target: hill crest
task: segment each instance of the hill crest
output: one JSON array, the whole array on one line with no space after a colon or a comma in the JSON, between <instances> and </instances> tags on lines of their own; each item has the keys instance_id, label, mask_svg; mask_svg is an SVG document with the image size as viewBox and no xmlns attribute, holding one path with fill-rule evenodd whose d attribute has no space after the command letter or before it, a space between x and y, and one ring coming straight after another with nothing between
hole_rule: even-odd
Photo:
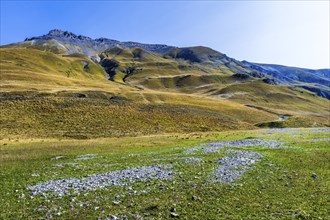
<instances>
[{"instance_id":1,"label":"hill crest","mask_svg":"<svg viewBox=\"0 0 330 220\"><path fill-rule=\"evenodd\" d=\"M109 79L116 79L115 74L111 65L117 63L104 60L104 53L110 54L123 49L124 53L119 53L112 57L113 60L120 61L118 64L121 82L128 77L126 71L131 72L130 68L139 68L144 70L136 74L129 74L131 78L144 78L155 75L163 76L174 75L178 76L183 75L224 74L233 75L236 79L243 80L256 80L261 79L266 83L276 85L286 85L303 88L313 92L322 97L330 99L330 90L329 86L330 78L329 69L315 70L269 64L259 64L246 61L239 61L211 48L201 46L185 47L181 48L162 44L147 44L129 41L123 42L106 38L99 38L93 39L89 37L58 29L53 29L46 34L38 37L26 38L24 42L3 46L1 47L10 47L19 48L23 47L49 51L58 54L66 55L75 54L85 54L96 63L102 66L106 71L110 72ZM138 57L142 58L142 55L149 59L137 59ZM110 59L108 55L106 59ZM110 64L111 68L107 65Z\"/></svg>"}]
</instances>

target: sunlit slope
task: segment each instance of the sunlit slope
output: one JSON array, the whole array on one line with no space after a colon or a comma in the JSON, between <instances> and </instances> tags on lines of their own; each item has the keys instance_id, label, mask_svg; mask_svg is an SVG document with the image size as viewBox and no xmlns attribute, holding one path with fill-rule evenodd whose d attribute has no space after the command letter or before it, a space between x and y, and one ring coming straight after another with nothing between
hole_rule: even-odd
<instances>
[{"instance_id":1,"label":"sunlit slope","mask_svg":"<svg viewBox=\"0 0 330 220\"><path fill-rule=\"evenodd\" d=\"M118 87L119 85L112 83L106 81L106 73L101 66L93 62L84 55L60 55L49 52L34 49L18 48L0 48L1 59L0 60L1 88L3 91L12 90L10 91L33 89L41 90L64 89L69 89L89 87L99 88L110 87Z\"/></svg>"},{"instance_id":2,"label":"sunlit slope","mask_svg":"<svg viewBox=\"0 0 330 220\"><path fill-rule=\"evenodd\" d=\"M101 59L100 64L103 66L114 81L123 82L138 83L141 78L148 79L148 77L179 76L189 74L199 76L209 74L235 74L226 67L217 68L213 68L190 62L182 59L178 60L163 55L159 53L155 53L144 50L140 48L131 48L133 49L115 47L111 49L107 50L100 54Z\"/></svg>"},{"instance_id":3,"label":"sunlit slope","mask_svg":"<svg viewBox=\"0 0 330 220\"><path fill-rule=\"evenodd\" d=\"M137 86L140 88L149 89L158 91L202 94L224 87L229 84L235 83L244 80L236 76L234 71L222 63L218 66L214 67L200 63L194 63L189 60L181 58L171 57L167 54L152 53L139 48L126 49L115 47L100 54L101 59L100 64L105 68L109 75L111 80L117 82Z\"/></svg>"},{"instance_id":4,"label":"sunlit slope","mask_svg":"<svg viewBox=\"0 0 330 220\"><path fill-rule=\"evenodd\" d=\"M1 138L12 137L26 137L84 138L152 134L175 132L213 131L254 128L254 124L276 119L275 115L247 107L230 101L173 92L165 92L146 89L142 90L131 85L111 81L106 78L106 74L101 67L82 55L65 56L32 49L1 49L1 108L2 112L1 121ZM151 53L144 63L144 68L148 68L148 62L153 63L153 59L162 60L158 57L154 58ZM125 58L123 53L119 60L124 69ZM83 67L88 64L89 70ZM164 63L172 61L164 59ZM131 61L129 57L127 63ZM70 70L70 75L66 72Z\"/></svg>"},{"instance_id":5,"label":"sunlit slope","mask_svg":"<svg viewBox=\"0 0 330 220\"><path fill-rule=\"evenodd\" d=\"M30 138L28 137L80 138L132 136L139 135L170 133L183 133L199 131L219 131L223 130L255 128L254 124L265 121L276 120L276 115L254 109L229 101L191 95L186 95L171 93L127 92L117 95L101 92L84 92L85 98L69 92L63 92L41 96L37 93L33 96L30 92L26 94L17 94L15 100L5 98L0 102L1 108L6 113L1 116L0 138L13 137ZM29 99L19 97L26 97L29 93ZM7 96L14 97L14 93Z\"/></svg>"},{"instance_id":6,"label":"sunlit slope","mask_svg":"<svg viewBox=\"0 0 330 220\"><path fill-rule=\"evenodd\" d=\"M283 122L281 126L295 127L298 126L312 126L317 123L322 123L326 125L330 125L330 103L327 99L317 96L316 94L303 89L285 86L274 86L266 84L257 80L238 84L233 84L213 92L210 96L223 98L249 106L265 110L263 111L273 112L279 114L294 116Z\"/></svg>"},{"instance_id":7,"label":"sunlit slope","mask_svg":"<svg viewBox=\"0 0 330 220\"><path fill-rule=\"evenodd\" d=\"M61 55L50 52L28 48L1 48L1 86L0 103L1 107L0 138L28 138L32 137L53 138L84 138L129 136L168 133L183 133L199 131L218 131L234 129L250 129L265 125L270 122L278 122L280 115L289 115L291 117L278 126L287 127L314 126L329 126L329 101L319 97L308 91L284 86L268 85L258 78L247 78L234 74L230 69L201 66L182 60L166 58L159 54L145 51L137 48L129 49L115 48L100 55L100 64L94 62L84 55ZM117 63L114 73L105 66L106 64ZM114 74L112 80L108 80L109 72ZM130 72L133 67L136 71Z\"/></svg>"}]
</instances>

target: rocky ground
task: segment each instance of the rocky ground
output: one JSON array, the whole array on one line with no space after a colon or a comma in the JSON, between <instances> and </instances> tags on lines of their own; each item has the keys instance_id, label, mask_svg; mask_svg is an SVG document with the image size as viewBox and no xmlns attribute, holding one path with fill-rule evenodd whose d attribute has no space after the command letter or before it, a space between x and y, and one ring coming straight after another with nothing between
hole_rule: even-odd
<instances>
[{"instance_id":1,"label":"rocky ground","mask_svg":"<svg viewBox=\"0 0 330 220\"><path fill-rule=\"evenodd\" d=\"M60 197L64 195L76 194L82 191L94 191L98 189L108 188L112 186L126 186L138 181L146 182L153 179L162 180L171 180L176 171L172 169L172 164L156 164L151 166L143 166L109 172L107 173L90 175L84 178L72 178L56 180L51 180L27 187L27 189L31 191L32 197L40 194L44 196L48 194L52 194ZM215 171L213 180L216 182L223 183L234 182L248 170L252 168L251 165L262 159L262 154L247 151L237 150L228 150L223 153L230 155L218 159L217 163L219 164ZM210 153L216 153L223 148L232 148L255 147L260 146L270 148L289 148L280 142L272 140L254 139L244 139L242 140L224 141L214 142L203 144L197 147L190 148L182 153L183 155L192 154L201 150L203 154ZM89 160L97 158L98 154L86 154L84 155L78 155L73 161ZM186 163L199 163L203 161L203 158L195 157L182 157ZM61 167L68 165L78 168L81 166L77 163L59 163L54 166ZM63 157L55 157L54 159L59 159Z\"/></svg>"},{"instance_id":2,"label":"rocky ground","mask_svg":"<svg viewBox=\"0 0 330 220\"><path fill-rule=\"evenodd\" d=\"M172 165L157 165L155 166L144 166L123 170L115 171L103 174L99 174L91 175L85 178L80 179L74 178L65 179L59 180L52 180L38 184L33 186L29 186L28 189L32 191L32 196L39 194L46 196L47 193L50 193L60 197L64 195L76 194L80 191L94 191L98 189L107 188L111 186L125 186L136 181L143 181L143 182L154 179L166 180L170 180L173 175L173 171L168 170Z\"/></svg>"},{"instance_id":3,"label":"rocky ground","mask_svg":"<svg viewBox=\"0 0 330 220\"><path fill-rule=\"evenodd\" d=\"M7 216L15 216L19 219L27 219L31 216L36 219L83 219L87 217L91 219L164 219L172 218L201 219L206 216L211 219L225 218L232 219L249 218L254 220L256 215L262 219L271 216L277 218L297 216L306 216L301 208L292 207L296 204L305 204L312 209L302 209L311 216L323 218L325 209L322 201L326 201L326 193L327 151L330 129L326 128L307 129L273 129L243 134L235 133L229 135L225 133L212 139L206 139L183 146L175 145L168 148L149 148L136 146L137 150L126 150L121 147L110 153L99 151L88 151L79 154L55 154L42 160L37 166L32 166L24 173L28 163L24 167L23 171L10 174L16 175L12 185L5 183L3 189L8 196L12 191L15 195L1 202L7 206L3 219L11 219ZM258 202L250 203L251 199ZM12 165L9 169L16 169Z\"/></svg>"}]
</instances>

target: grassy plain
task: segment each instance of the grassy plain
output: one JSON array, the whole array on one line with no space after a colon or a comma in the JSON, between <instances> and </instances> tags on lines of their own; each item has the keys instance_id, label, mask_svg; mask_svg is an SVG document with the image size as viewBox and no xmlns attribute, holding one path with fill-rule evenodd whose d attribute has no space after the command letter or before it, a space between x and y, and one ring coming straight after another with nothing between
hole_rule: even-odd
<instances>
[{"instance_id":1,"label":"grassy plain","mask_svg":"<svg viewBox=\"0 0 330 220\"><path fill-rule=\"evenodd\" d=\"M316 138L329 138L329 130L320 130L309 128L301 128L279 132L255 129L259 127L308 127L329 126L329 101L305 90L283 86L268 85L257 79L242 80L233 77L231 71L224 66L218 69L166 59L151 53L144 54L134 50L122 50L120 54L109 51L105 54L111 58L115 55L123 69L135 62L143 71L133 75L123 82L123 73L118 73L114 82L106 80L106 74L101 67L82 55L60 55L38 48L0 48L1 53L0 134L0 180L1 186L0 219L84 219L109 218L113 215L130 219L168 219L172 208L183 219L327 219L329 215L329 161L330 155L328 139L313 140ZM132 183L131 188L118 186L64 197L32 195L27 186L54 179L76 178L146 165L154 165L171 164L174 175L172 180L154 180ZM185 150L211 141L259 138L283 141L290 148L274 149L252 146L241 149L262 153L265 157L235 183L221 184L212 182L212 174L219 158L224 157L225 148L217 153L205 154L199 151L191 155L183 154ZM201 157L202 162L186 163L188 157ZM279 120L282 115L288 116L287 120ZM318 174L316 180L311 177L312 173ZM135 59L136 54L144 58Z\"/></svg>"},{"instance_id":2,"label":"grassy plain","mask_svg":"<svg viewBox=\"0 0 330 220\"><path fill-rule=\"evenodd\" d=\"M45 219L49 218L62 219L105 219L115 216L121 218L125 216L129 219L170 219L171 208L175 208L175 212L182 219L326 219L330 216L329 209L330 164L329 131L313 129L295 129L276 132L265 130L214 132L198 132L187 134L173 134L117 138L101 138L86 140L35 139L31 140L2 140L0 149L1 179L1 194L0 219ZM96 174L146 165L160 165L162 164L173 164L171 169L175 172L172 180L152 180L145 182L135 182L128 186L113 186L93 192L86 191L76 195L58 197L50 195L48 197L32 196L27 186L54 179L81 178L92 174ZM217 153L205 154L198 152L188 155L183 151L213 141L244 139L247 138L271 139L283 142L290 148L276 149L252 146L243 148L238 150L258 152L264 155L260 162L254 164L255 168L250 170L234 183L224 184L212 182L212 174L217 165L217 160L225 156L224 151L230 147L222 149ZM188 163L184 160L190 157L203 158L202 162ZM84 160L78 159L87 154L95 155ZM318 175L316 179L310 177L314 173Z\"/></svg>"}]
</instances>

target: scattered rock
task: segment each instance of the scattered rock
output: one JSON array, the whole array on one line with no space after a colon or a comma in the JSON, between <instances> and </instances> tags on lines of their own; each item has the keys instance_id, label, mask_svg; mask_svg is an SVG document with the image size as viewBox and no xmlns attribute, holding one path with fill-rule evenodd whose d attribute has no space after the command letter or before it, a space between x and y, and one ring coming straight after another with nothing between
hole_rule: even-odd
<instances>
[{"instance_id":1,"label":"scattered rock","mask_svg":"<svg viewBox=\"0 0 330 220\"><path fill-rule=\"evenodd\" d=\"M66 156L58 156L51 158L51 160L58 160L65 157Z\"/></svg>"},{"instance_id":2,"label":"scattered rock","mask_svg":"<svg viewBox=\"0 0 330 220\"><path fill-rule=\"evenodd\" d=\"M264 146L270 148L288 148L288 147L283 145L283 143L276 141L272 140L252 139L243 139L243 140L223 141L217 142L213 142L205 145L209 147L204 147L202 151L204 153L214 153L218 152L221 148L228 147L232 147L237 148L253 146L253 147L258 146Z\"/></svg>"},{"instance_id":3,"label":"scattered rock","mask_svg":"<svg viewBox=\"0 0 330 220\"><path fill-rule=\"evenodd\" d=\"M233 182L241 176L248 170L251 169L251 165L258 161L258 160L262 158L262 155L258 153L253 152L241 151L228 150L224 153L231 154L233 154L231 156L227 156L220 159L219 159L218 163L221 165L215 170L215 176L214 180L215 182L226 183Z\"/></svg>"},{"instance_id":4,"label":"scattered rock","mask_svg":"<svg viewBox=\"0 0 330 220\"><path fill-rule=\"evenodd\" d=\"M195 148L191 148L183 152L185 154L189 154L193 153L198 150L200 149L197 147L193 147Z\"/></svg>"},{"instance_id":5,"label":"scattered rock","mask_svg":"<svg viewBox=\"0 0 330 220\"><path fill-rule=\"evenodd\" d=\"M75 97L80 98L85 98L88 96L86 95L81 93L77 93L76 95L75 93Z\"/></svg>"},{"instance_id":6,"label":"scattered rock","mask_svg":"<svg viewBox=\"0 0 330 220\"><path fill-rule=\"evenodd\" d=\"M82 155L78 155L75 160L77 161L78 160L88 160L93 159L97 157L97 154L84 154Z\"/></svg>"},{"instance_id":7,"label":"scattered rock","mask_svg":"<svg viewBox=\"0 0 330 220\"><path fill-rule=\"evenodd\" d=\"M113 215L111 215L110 218L112 220L117 220L119 218L117 216Z\"/></svg>"},{"instance_id":8,"label":"scattered rock","mask_svg":"<svg viewBox=\"0 0 330 220\"><path fill-rule=\"evenodd\" d=\"M170 216L173 218L179 218L179 214L172 212L171 212Z\"/></svg>"},{"instance_id":9,"label":"scattered rock","mask_svg":"<svg viewBox=\"0 0 330 220\"><path fill-rule=\"evenodd\" d=\"M115 205L119 205L120 203L120 201L113 201L114 206Z\"/></svg>"},{"instance_id":10,"label":"scattered rock","mask_svg":"<svg viewBox=\"0 0 330 220\"><path fill-rule=\"evenodd\" d=\"M64 179L60 180L51 180L37 184L32 186L28 186L27 189L32 191L33 196L40 194L46 196L46 194L52 194L59 197L66 195L76 194L80 191L95 191L96 189L105 188L111 186L126 186L131 183L138 181L148 181L152 179L165 180L171 180L174 172L168 169L172 167L172 165L164 165L144 166L123 170L113 171L108 173L102 174L97 174L91 175L81 179L73 178Z\"/></svg>"},{"instance_id":11,"label":"scattered rock","mask_svg":"<svg viewBox=\"0 0 330 220\"><path fill-rule=\"evenodd\" d=\"M208 148L203 148L202 152L205 153L216 153L220 150L219 149L218 147L206 147Z\"/></svg>"},{"instance_id":12,"label":"scattered rock","mask_svg":"<svg viewBox=\"0 0 330 220\"><path fill-rule=\"evenodd\" d=\"M325 141L330 142L330 138L314 138L310 140L310 142L323 141Z\"/></svg>"},{"instance_id":13,"label":"scattered rock","mask_svg":"<svg viewBox=\"0 0 330 220\"><path fill-rule=\"evenodd\" d=\"M330 128L328 127L321 127L319 128L314 128L307 130L310 132L316 133L321 132L325 132L329 133L330 132Z\"/></svg>"},{"instance_id":14,"label":"scattered rock","mask_svg":"<svg viewBox=\"0 0 330 220\"><path fill-rule=\"evenodd\" d=\"M190 163L198 163L202 161L203 161L203 159L195 157L189 157L191 158L187 158L186 157L185 162Z\"/></svg>"},{"instance_id":15,"label":"scattered rock","mask_svg":"<svg viewBox=\"0 0 330 220\"><path fill-rule=\"evenodd\" d=\"M266 132L278 133L279 132L293 132L293 131L297 132L297 129L293 128L273 128L269 129L265 129Z\"/></svg>"}]
</instances>

